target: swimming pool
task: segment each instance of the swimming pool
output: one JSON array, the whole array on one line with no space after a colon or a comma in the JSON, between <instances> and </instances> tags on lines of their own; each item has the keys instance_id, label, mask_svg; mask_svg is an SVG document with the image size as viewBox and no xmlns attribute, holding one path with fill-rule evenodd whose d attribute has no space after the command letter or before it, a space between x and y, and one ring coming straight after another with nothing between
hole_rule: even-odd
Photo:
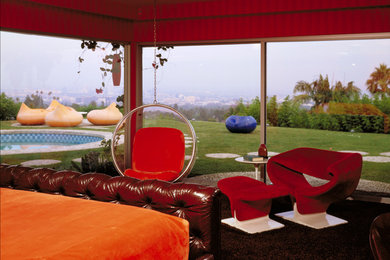
<instances>
[{"instance_id":1,"label":"swimming pool","mask_svg":"<svg viewBox=\"0 0 390 260\"><path fill-rule=\"evenodd\" d=\"M78 150L95 148L99 147L102 140L111 138L111 133L109 132L73 130L39 130L33 129L31 130L26 130L22 131L18 130L2 130L0 137L0 151L2 155L11 154L42 152L52 152L61 151Z\"/></svg>"},{"instance_id":2,"label":"swimming pool","mask_svg":"<svg viewBox=\"0 0 390 260\"><path fill-rule=\"evenodd\" d=\"M46 147L62 145L64 146L69 145L82 144L100 141L104 139L102 137L82 135L68 134L37 133L17 133L13 134L4 134L0 136L0 143L1 141L0 149L3 150L28 149L37 149Z\"/></svg>"}]
</instances>

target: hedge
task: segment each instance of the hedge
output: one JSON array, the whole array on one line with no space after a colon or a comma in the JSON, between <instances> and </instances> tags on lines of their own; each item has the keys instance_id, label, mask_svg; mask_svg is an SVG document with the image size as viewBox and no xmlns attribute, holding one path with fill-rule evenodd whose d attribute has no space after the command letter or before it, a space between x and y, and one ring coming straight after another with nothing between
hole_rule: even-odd
<instances>
[{"instance_id":1,"label":"hedge","mask_svg":"<svg viewBox=\"0 0 390 260\"><path fill-rule=\"evenodd\" d=\"M308 117L310 128L315 129L319 129L337 131L349 131L375 133L384 133L384 116L366 115L328 114L321 114L311 113Z\"/></svg>"},{"instance_id":2,"label":"hedge","mask_svg":"<svg viewBox=\"0 0 390 260\"><path fill-rule=\"evenodd\" d=\"M364 116L378 116L383 117L383 130L379 132L388 133L390 125L390 120L388 116L375 106L371 104L362 104L340 103L336 103L330 102L332 103L326 104L323 106L319 106L313 111L320 114L325 113L335 115L350 115L357 116L355 115ZM364 123L367 126L361 126L360 129L372 129L372 127L367 125L371 122L367 119L354 119ZM375 131L373 132L378 132L377 126L375 126ZM376 122L375 125L379 125Z\"/></svg>"}]
</instances>

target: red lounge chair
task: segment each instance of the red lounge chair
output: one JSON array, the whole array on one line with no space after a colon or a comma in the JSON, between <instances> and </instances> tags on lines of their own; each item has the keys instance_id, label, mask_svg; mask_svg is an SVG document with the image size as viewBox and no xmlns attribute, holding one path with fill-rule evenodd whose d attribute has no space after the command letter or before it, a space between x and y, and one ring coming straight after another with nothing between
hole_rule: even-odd
<instances>
[{"instance_id":1,"label":"red lounge chair","mask_svg":"<svg viewBox=\"0 0 390 260\"><path fill-rule=\"evenodd\" d=\"M294 211L277 214L276 215L298 223L306 225L317 229L340 224L347 223L347 221L326 214L327 207L335 201L344 199L350 195L356 188L360 179L362 166L362 156L357 153L349 153L339 152L309 148L298 148L277 155L269 159L267 166L267 171L270 179L273 184L285 187L295 200L294 207ZM306 179L305 175L321 179L326 181L326 183L316 187L311 185Z\"/></svg>"},{"instance_id":2,"label":"red lounge chair","mask_svg":"<svg viewBox=\"0 0 390 260\"><path fill-rule=\"evenodd\" d=\"M134 138L132 154L132 168L125 170L124 175L143 180L148 179L156 179L168 181L172 181L179 177L184 165L185 153L185 142L183 133L179 130L174 128L156 127L147 127L138 130Z\"/></svg>"},{"instance_id":3,"label":"red lounge chair","mask_svg":"<svg viewBox=\"0 0 390 260\"><path fill-rule=\"evenodd\" d=\"M229 198L230 202L232 218L223 219L222 222L248 233L258 233L283 227L284 225L272 220L268 216L271 208L272 198L283 196L288 194L286 190L273 185L267 185L260 181L244 176L237 176L223 179L218 182L218 186L223 193Z\"/></svg>"}]
</instances>

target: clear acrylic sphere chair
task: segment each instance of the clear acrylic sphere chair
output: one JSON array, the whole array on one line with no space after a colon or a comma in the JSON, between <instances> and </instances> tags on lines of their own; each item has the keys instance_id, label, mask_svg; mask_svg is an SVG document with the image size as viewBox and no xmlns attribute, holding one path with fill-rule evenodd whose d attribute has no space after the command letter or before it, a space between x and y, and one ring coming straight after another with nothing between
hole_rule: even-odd
<instances>
[{"instance_id":1,"label":"clear acrylic sphere chair","mask_svg":"<svg viewBox=\"0 0 390 260\"><path fill-rule=\"evenodd\" d=\"M186 117L176 110L169 106L158 104L150 104L135 108L123 117L114 130L112 139L111 152L115 168L121 175L133 177L139 179L157 179L174 182L180 181L188 175L192 169L196 160L197 140L195 132L191 124ZM125 136L125 132L131 133Z\"/></svg>"}]
</instances>

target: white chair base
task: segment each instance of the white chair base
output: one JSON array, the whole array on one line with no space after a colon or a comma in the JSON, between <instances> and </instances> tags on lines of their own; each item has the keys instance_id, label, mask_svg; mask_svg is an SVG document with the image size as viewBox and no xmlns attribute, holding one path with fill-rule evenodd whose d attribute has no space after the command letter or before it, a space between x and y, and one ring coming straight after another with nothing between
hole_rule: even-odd
<instances>
[{"instance_id":1,"label":"white chair base","mask_svg":"<svg viewBox=\"0 0 390 260\"><path fill-rule=\"evenodd\" d=\"M284 225L269 218L269 216L265 216L258 218L244 221L240 221L232 217L233 218L227 218L222 220L221 222L243 231L250 234L259 233L275 229L278 229L284 227Z\"/></svg>"},{"instance_id":2,"label":"white chair base","mask_svg":"<svg viewBox=\"0 0 390 260\"><path fill-rule=\"evenodd\" d=\"M338 218L328 214L325 212L321 213L307 214L300 214L297 209L296 204L294 204L294 209L295 210L276 214L275 215L287 220L300 224L316 229L320 229L338 225L348 223L348 221Z\"/></svg>"}]
</instances>

